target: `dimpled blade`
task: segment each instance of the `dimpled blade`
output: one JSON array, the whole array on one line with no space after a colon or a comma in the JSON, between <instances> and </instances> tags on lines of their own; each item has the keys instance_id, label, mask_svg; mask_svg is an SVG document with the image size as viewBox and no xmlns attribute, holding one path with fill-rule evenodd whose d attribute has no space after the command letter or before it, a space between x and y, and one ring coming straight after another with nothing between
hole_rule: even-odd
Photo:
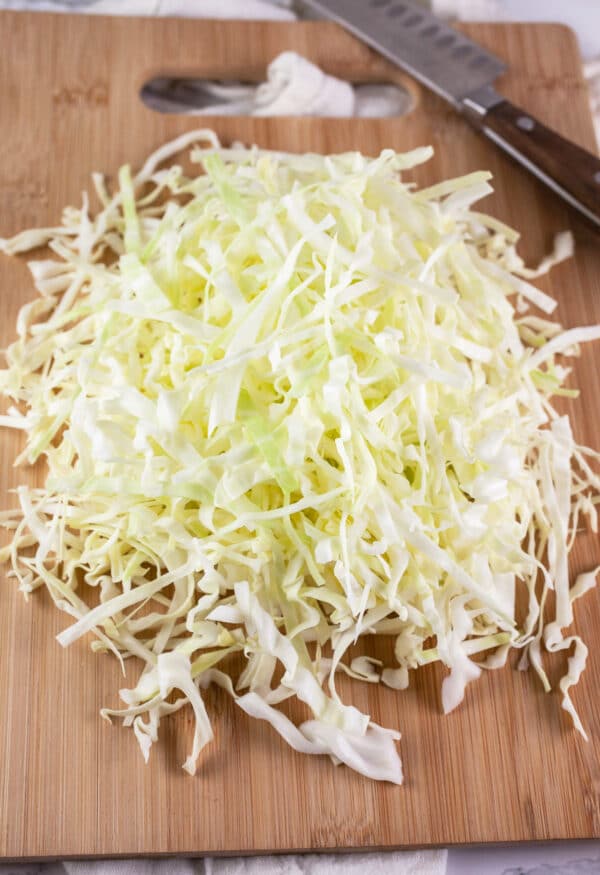
<instances>
[{"instance_id":1,"label":"dimpled blade","mask_svg":"<svg viewBox=\"0 0 600 875\"><path fill-rule=\"evenodd\" d=\"M413 3L393 0L303 0L302 5L306 10L336 21L422 83L456 105L467 95L492 83L507 67L501 60L421 7Z\"/></svg>"}]
</instances>

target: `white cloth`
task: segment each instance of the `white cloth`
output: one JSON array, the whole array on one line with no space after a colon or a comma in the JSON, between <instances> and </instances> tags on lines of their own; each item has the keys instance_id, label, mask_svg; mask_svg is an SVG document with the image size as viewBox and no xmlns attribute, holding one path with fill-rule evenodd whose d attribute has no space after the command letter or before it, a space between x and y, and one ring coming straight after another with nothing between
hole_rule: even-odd
<instances>
[{"instance_id":1,"label":"white cloth","mask_svg":"<svg viewBox=\"0 0 600 875\"><path fill-rule=\"evenodd\" d=\"M268 115L282 115L294 110L301 116L309 112L315 115L325 114L352 115L354 110L354 92L350 83L324 74L318 67L291 50L279 55L269 66L267 72L268 80L256 89L252 109L253 114L261 116Z\"/></svg>"},{"instance_id":2,"label":"white cloth","mask_svg":"<svg viewBox=\"0 0 600 875\"><path fill-rule=\"evenodd\" d=\"M267 69L267 80L258 87L236 83L227 84L197 80L188 81L183 87L171 84L168 80L158 80L158 88L151 90L145 89L143 98L148 105L163 111L181 111L182 104L177 99L178 89L182 99L184 87L186 92L184 106L189 102L192 108L186 108L187 114L246 115L268 116L283 115L305 115L354 116L356 107L355 91L350 83L325 74L319 67L292 51L285 51L272 60Z\"/></svg>"},{"instance_id":3,"label":"white cloth","mask_svg":"<svg viewBox=\"0 0 600 875\"><path fill-rule=\"evenodd\" d=\"M150 108L164 112L185 112L192 115L254 115L258 116L305 115L336 117L402 115L410 105L411 97L405 90L395 85L359 85L354 87L348 82L326 74L312 62L292 51L285 51L276 57L267 67L267 80L258 86L239 83L227 83L202 80L183 80L155 79L143 89L142 98Z\"/></svg>"}]
</instances>

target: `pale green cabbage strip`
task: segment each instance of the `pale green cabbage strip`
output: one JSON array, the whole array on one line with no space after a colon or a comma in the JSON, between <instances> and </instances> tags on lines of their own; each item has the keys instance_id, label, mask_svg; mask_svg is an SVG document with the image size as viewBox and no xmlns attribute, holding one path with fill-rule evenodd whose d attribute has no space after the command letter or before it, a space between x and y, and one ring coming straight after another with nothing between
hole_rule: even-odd
<instances>
[{"instance_id":1,"label":"pale green cabbage strip","mask_svg":"<svg viewBox=\"0 0 600 875\"><path fill-rule=\"evenodd\" d=\"M40 296L22 308L0 386L12 403L0 422L27 434L21 462L48 461L45 488L19 487L19 510L3 513L13 542L1 552L25 595L42 584L75 622L58 636L64 646L93 631L94 649L143 660L138 684L121 692L124 708L103 710L132 726L146 758L162 717L189 702L195 713L195 736L185 767L191 773L213 732L201 693L211 682L222 686L246 713L267 721L298 752L326 754L371 778L402 782L396 730L381 727L336 695L335 671L402 689L409 684L409 670L438 659L448 670L441 688L444 711L454 709L482 669L503 666L511 648L521 648L548 689L542 651L572 648L562 686L562 704L583 733L569 694L584 668L587 648L577 635L567 634L574 599L593 586L597 568L570 585L567 556L582 517L597 531L598 454L576 445L567 416L557 416L548 399L560 393L568 371L555 357L575 354L581 342L600 338L600 326L569 330L527 311L530 303L549 315L556 303L524 279L531 276L515 252L516 233L472 209L473 202L489 192L488 173L476 173L417 192L399 174L431 157L426 147L404 155L387 150L374 160L358 154L294 156L238 147L223 150L212 132L196 131L158 150L134 178L125 166L114 194L94 175L100 210L66 208L60 227L25 232L0 244L8 255L48 244L53 256L29 264ZM347 653L360 636L395 635L395 665ZM163 163L194 143L192 158L205 171L192 178ZM294 695L306 705L310 718L297 726L276 706ZM563 235L545 267L571 253L571 237ZM521 590L528 613L517 623L514 600ZM240 677L231 675L232 653L246 661ZM555 589L556 608L544 604L549 589Z\"/></svg>"}]
</instances>

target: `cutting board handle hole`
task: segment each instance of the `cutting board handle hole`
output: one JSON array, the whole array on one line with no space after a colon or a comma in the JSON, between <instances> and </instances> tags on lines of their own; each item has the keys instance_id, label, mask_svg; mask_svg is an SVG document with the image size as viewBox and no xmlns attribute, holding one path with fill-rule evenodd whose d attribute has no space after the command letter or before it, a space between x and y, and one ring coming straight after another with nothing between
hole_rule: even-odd
<instances>
[{"instance_id":1,"label":"cutting board handle hole","mask_svg":"<svg viewBox=\"0 0 600 875\"><path fill-rule=\"evenodd\" d=\"M409 114L416 106L415 94L398 82L352 82L353 98L349 91L345 89L346 100L325 100L320 108L316 100L309 106L303 106L291 97L280 95L267 102L263 93L257 101L257 83L248 81L228 81L221 79L171 77L165 75L152 77L144 83L139 92L141 101L151 110L165 114L221 116L242 116L259 115L264 117L283 116L302 116L384 118L397 117Z\"/></svg>"}]
</instances>

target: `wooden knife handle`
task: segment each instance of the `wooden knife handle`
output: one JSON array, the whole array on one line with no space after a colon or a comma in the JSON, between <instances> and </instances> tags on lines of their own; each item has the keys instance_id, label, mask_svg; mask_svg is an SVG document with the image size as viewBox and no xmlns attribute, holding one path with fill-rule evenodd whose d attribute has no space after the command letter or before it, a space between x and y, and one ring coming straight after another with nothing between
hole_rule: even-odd
<instances>
[{"instance_id":1,"label":"wooden knife handle","mask_svg":"<svg viewBox=\"0 0 600 875\"><path fill-rule=\"evenodd\" d=\"M578 210L600 230L600 158L569 141L541 123L530 114L506 100L502 100L480 116L470 116L472 121L492 140L549 186L565 200Z\"/></svg>"}]
</instances>

